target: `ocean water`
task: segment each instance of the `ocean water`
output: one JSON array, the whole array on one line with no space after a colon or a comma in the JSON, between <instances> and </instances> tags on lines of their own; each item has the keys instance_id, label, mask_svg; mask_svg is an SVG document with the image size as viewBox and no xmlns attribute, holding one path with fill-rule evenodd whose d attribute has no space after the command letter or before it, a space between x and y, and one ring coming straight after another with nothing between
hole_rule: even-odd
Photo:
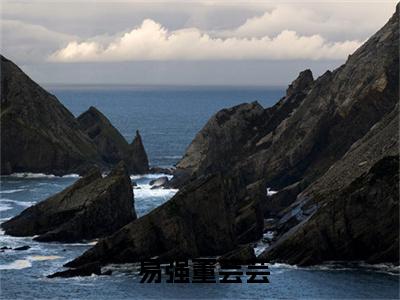
<instances>
[{"instance_id":1,"label":"ocean water","mask_svg":"<svg viewBox=\"0 0 400 300\"><path fill-rule=\"evenodd\" d=\"M18 238L7 236L0 232L0 248L4 246L13 248L28 245L32 248L25 251L6 250L0 253L0 293L2 299L42 299L47 298L102 299L133 299L152 298L191 299L282 298L399 298L399 268L387 265L377 265L371 266L360 263L349 264L329 263L311 268L302 268L280 264L270 265L270 284L140 284L136 266L128 265L112 266L114 271L112 276L99 276L49 279L45 276L61 270L63 264L79 255L97 241L70 244L54 243L40 243L33 241L31 237ZM220 109L241 103L257 100L265 107L272 105L284 94L284 89L249 87L231 88L223 87L68 87L49 87L49 89L77 116L92 105L101 110L130 142L136 129L140 129L151 164L155 166L170 166L176 163L196 133L204 124L210 116ZM60 177L38 174L16 174L1 178L0 202L0 223L16 215L26 208L63 189L78 179L76 175ZM139 217L144 215L169 199L178 191L174 190L151 190L148 182L162 174L147 175L130 177L139 185L134 189L135 199L135 207Z\"/></svg>"},{"instance_id":2,"label":"ocean water","mask_svg":"<svg viewBox=\"0 0 400 300\"><path fill-rule=\"evenodd\" d=\"M265 107L272 106L285 94L285 88L239 87L180 87L158 86L111 86L107 87L95 86L60 86L51 86L47 89L57 96L66 107L76 116L87 110L90 106L94 106L106 115L113 124L130 143L134 139L136 129L140 130L151 165L162 166L168 166L176 163L197 132L201 129L210 117L220 109L230 107L245 102L257 101Z\"/></svg>"}]
</instances>

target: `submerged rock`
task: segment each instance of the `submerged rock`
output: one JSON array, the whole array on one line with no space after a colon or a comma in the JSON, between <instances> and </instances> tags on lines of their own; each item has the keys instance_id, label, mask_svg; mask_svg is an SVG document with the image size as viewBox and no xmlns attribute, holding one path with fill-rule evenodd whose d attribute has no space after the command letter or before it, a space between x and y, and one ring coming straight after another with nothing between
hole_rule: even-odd
<instances>
[{"instance_id":1,"label":"submerged rock","mask_svg":"<svg viewBox=\"0 0 400 300\"><path fill-rule=\"evenodd\" d=\"M168 185L169 181L168 177L167 176L163 176L153 180L151 180L149 184L150 184L151 188L151 189L155 189L162 188Z\"/></svg>"},{"instance_id":2,"label":"submerged rock","mask_svg":"<svg viewBox=\"0 0 400 300\"><path fill-rule=\"evenodd\" d=\"M13 250L20 251L22 251L30 249L31 247L27 245L23 246L22 246L14 248Z\"/></svg>"},{"instance_id":3,"label":"submerged rock","mask_svg":"<svg viewBox=\"0 0 400 300\"><path fill-rule=\"evenodd\" d=\"M149 171L150 174L162 174L173 175L175 169L173 168L154 167L151 167Z\"/></svg>"},{"instance_id":4,"label":"submerged rock","mask_svg":"<svg viewBox=\"0 0 400 300\"><path fill-rule=\"evenodd\" d=\"M136 218L133 203L133 193L129 176L122 162L107 177L102 178L99 169L92 169L87 175L59 193L25 210L17 216L7 221L1 225L6 234L17 236L30 236L39 235L33 239L40 241L52 241L73 242L83 240L88 240L109 235Z\"/></svg>"},{"instance_id":5,"label":"submerged rock","mask_svg":"<svg viewBox=\"0 0 400 300\"><path fill-rule=\"evenodd\" d=\"M63 271L57 272L53 274L46 276L49 278L54 278L59 277L66 278L80 276L104 275L112 275L109 273L102 273L101 270L101 265L98 263L92 263L80 267L75 269L71 269Z\"/></svg>"}]
</instances>

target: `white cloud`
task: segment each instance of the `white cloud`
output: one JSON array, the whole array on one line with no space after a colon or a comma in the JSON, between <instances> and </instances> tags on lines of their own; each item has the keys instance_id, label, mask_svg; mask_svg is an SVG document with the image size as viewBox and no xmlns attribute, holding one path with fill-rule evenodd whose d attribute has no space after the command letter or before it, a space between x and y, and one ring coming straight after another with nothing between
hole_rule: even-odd
<instances>
[{"instance_id":1,"label":"white cloud","mask_svg":"<svg viewBox=\"0 0 400 300\"><path fill-rule=\"evenodd\" d=\"M160 24L150 19L145 19L140 26L114 38L110 43L103 43L92 40L70 42L67 46L57 51L51 55L50 60L62 62L103 61L127 61L150 60L220 60L259 59L263 60L286 59L310 59L314 60L325 59L342 59L351 53L360 45L359 41L328 42L318 34L306 36L298 35L295 31L285 30L273 37L266 36L258 37L230 37L224 38L210 35L195 28L189 28L173 31L169 31Z\"/></svg>"},{"instance_id":2,"label":"white cloud","mask_svg":"<svg viewBox=\"0 0 400 300\"><path fill-rule=\"evenodd\" d=\"M394 5L378 3L369 3L366 5L362 5L355 3L343 3L339 4L327 3L303 3L300 5L294 3L288 4L281 4L269 9L260 15L247 19L245 23L233 30L225 32L225 35L239 36L244 37L258 37L266 35L274 35L286 30L294 30L302 35L318 34L331 40L352 39L365 39L385 23L394 10Z\"/></svg>"}]
</instances>

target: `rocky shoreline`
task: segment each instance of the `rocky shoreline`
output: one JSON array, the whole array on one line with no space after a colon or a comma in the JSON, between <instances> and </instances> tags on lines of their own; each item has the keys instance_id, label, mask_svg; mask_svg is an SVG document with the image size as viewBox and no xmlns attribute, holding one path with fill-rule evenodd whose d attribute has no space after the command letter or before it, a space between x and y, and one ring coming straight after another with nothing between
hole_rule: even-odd
<instances>
[{"instance_id":1,"label":"rocky shoreline","mask_svg":"<svg viewBox=\"0 0 400 300\"><path fill-rule=\"evenodd\" d=\"M369 263L399 263L399 56L399 6L386 25L350 56L344 65L315 79L309 69L301 72L288 88L285 96L274 106L266 109L256 102L243 104L217 112L198 133L176 166L171 180L161 178L152 183L155 188L172 187L180 189L174 197L148 214L137 219L133 209L133 195L128 173L149 173L148 160L139 133L130 145L97 109L91 108L76 119L52 96L24 77L16 66L4 58L6 92L2 94L2 123L7 129L2 141L11 139L14 143L2 148L2 173L21 171L82 172L94 164L105 170L122 161L105 179L96 170L62 192L42 202L2 225L8 234L39 235L38 240L75 240L102 237L95 246L65 265L70 269L54 276L69 276L97 274L102 266L112 263L130 263L156 256L163 260L212 256L232 257L244 261L255 256L249 247L266 235L270 245L259 257L273 261L306 266L334 260L346 261L363 260ZM45 100L54 111L51 115L38 117L22 113L21 103L34 111L39 109ZM100 231L90 230L92 236L85 235L85 220L96 220L97 212L100 216L109 218L111 226L93 222ZM54 205L60 223L42 225L41 218L47 219ZM21 149L21 143L30 153L11 153L11 149ZM21 78L25 80L26 89L16 90ZM12 127L28 135L18 138ZM42 126L49 120L55 124L50 129ZM122 181L120 188L114 190L113 181ZM29 132L37 129L36 123L43 127L33 136ZM33 164L32 153L39 157ZM43 156L53 157L44 163ZM60 205L66 198L68 203L64 207ZM110 191L110 197L104 196L104 191ZM25 125L29 116L31 125ZM16 111L20 117L15 119Z\"/></svg>"}]
</instances>

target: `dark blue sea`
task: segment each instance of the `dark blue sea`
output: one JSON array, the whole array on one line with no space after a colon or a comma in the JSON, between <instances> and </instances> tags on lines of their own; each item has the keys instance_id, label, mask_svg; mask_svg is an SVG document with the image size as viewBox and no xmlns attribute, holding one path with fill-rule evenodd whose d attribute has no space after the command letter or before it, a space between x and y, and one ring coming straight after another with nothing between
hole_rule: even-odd
<instances>
[{"instance_id":1,"label":"dark blue sea","mask_svg":"<svg viewBox=\"0 0 400 300\"><path fill-rule=\"evenodd\" d=\"M0 290L2 299L60 299L64 298L85 299L140 299L145 298L202 299L225 298L223 299L310 298L318 299L325 298L371 298L375 299L388 298L395 299L399 298L399 268L388 265L368 265L358 262L352 264L328 263L310 268L302 268L280 264L270 265L270 284L140 284L136 265L109 266L114 271L112 276L95 276L82 278L60 279L47 279L46 275L61 270L64 263L79 255L97 241L70 244L33 242L31 237L19 238L7 236L2 232L0 236L0 246L15 247L29 245L30 249L24 251L8 250L0 253ZM136 129L140 130L152 166L171 166L177 162L195 135L210 117L220 109L246 102L257 101L265 107L271 106L284 95L284 88L240 87L182 87L160 86L48 86L48 90L57 96L60 101L76 116L93 106L102 111L129 142L133 139ZM79 178L73 174L63 177L41 174L33 174L25 173L2 177L0 195L0 222L7 220L33 204L61 190ZM134 189L136 210L141 217L176 194L176 190L150 190L149 180L161 175L131 176L139 185Z\"/></svg>"}]
</instances>

